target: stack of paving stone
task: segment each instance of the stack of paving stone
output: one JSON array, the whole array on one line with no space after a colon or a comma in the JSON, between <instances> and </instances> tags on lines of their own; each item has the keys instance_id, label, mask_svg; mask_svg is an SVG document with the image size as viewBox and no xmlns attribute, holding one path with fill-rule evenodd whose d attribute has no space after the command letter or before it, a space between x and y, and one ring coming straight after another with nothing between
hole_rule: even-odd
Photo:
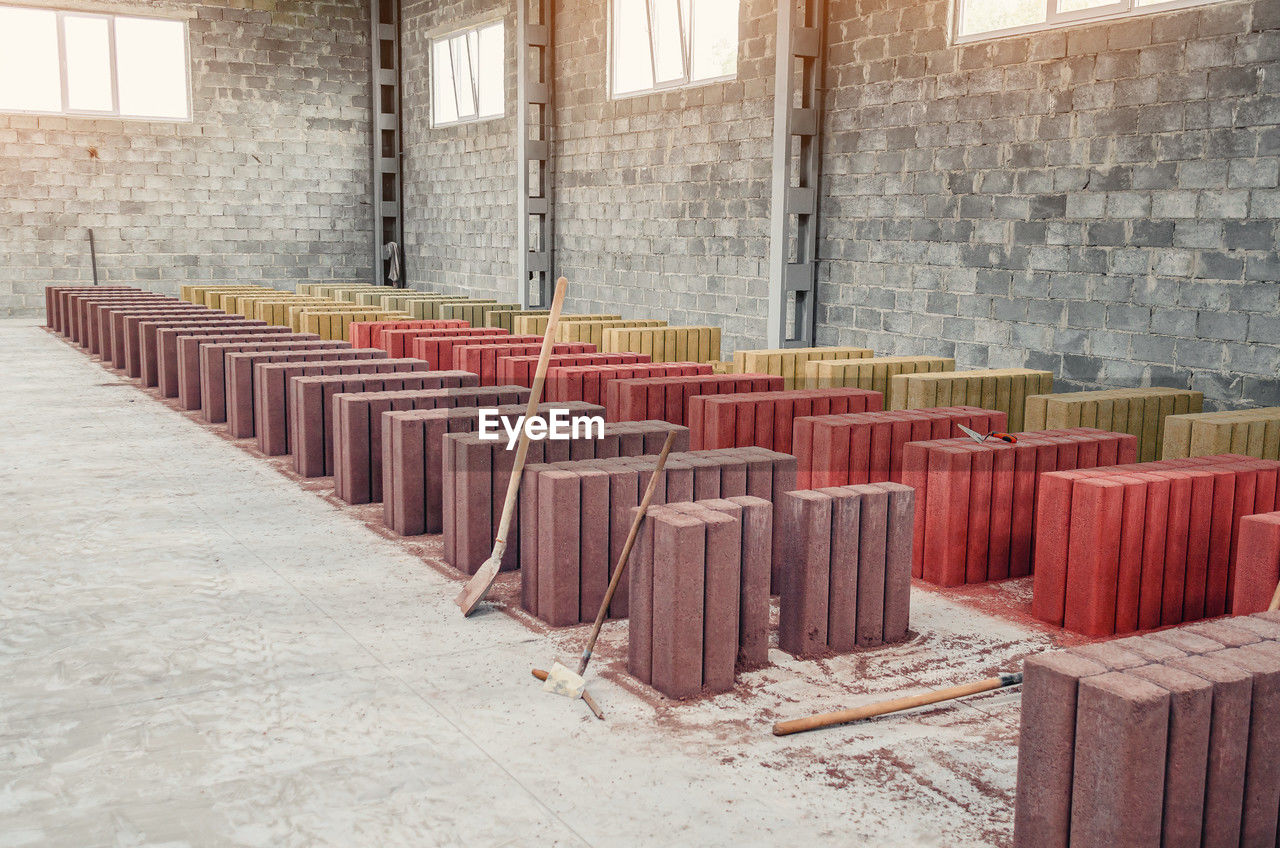
<instances>
[{"instance_id":1,"label":"stack of paving stone","mask_svg":"<svg viewBox=\"0 0 1280 848\"><path fill-rule=\"evenodd\" d=\"M1028 431L1081 426L1128 433L1137 437L1139 461L1146 462L1158 459L1163 441L1165 421L1168 416L1201 412L1204 394L1197 391L1155 387L1034 395L1026 397L1024 426Z\"/></svg>"},{"instance_id":2,"label":"stack of paving stone","mask_svg":"<svg viewBox=\"0 0 1280 848\"><path fill-rule=\"evenodd\" d=\"M798 459L798 487L803 489L877 482L903 482L903 459L906 443L958 437L964 435L958 426L963 425L981 434L1004 431L1006 423L1005 413L971 407L960 406L912 410L879 411L849 414L802 416L794 419L792 448Z\"/></svg>"},{"instance_id":3,"label":"stack of paving stone","mask_svg":"<svg viewBox=\"0 0 1280 848\"><path fill-rule=\"evenodd\" d=\"M180 408L187 410L201 409L203 405L202 381L206 372L210 382L216 381L219 388L225 385L225 355L230 352L317 350L350 348L348 343L321 340L313 334L271 333L244 333L237 331L169 328L161 331L161 354L155 382L162 396L178 398ZM226 397L219 391L219 398ZM143 384L148 384L144 375Z\"/></svg>"},{"instance_id":4,"label":"stack of paving stone","mask_svg":"<svg viewBox=\"0 0 1280 848\"><path fill-rule=\"evenodd\" d=\"M319 348L271 349L221 352L215 345L210 348L208 355L211 359L222 358L222 379L220 385L217 379L218 371L212 366L201 373L201 394L202 412L206 420L212 423L226 422L229 434L235 438L250 438L255 432L253 413L255 388L258 376L257 366L265 363L286 362L331 362L335 361L387 359L385 352L374 349L351 349L346 342L330 342Z\"/></svg>"},{"instance_id":5,"label":"stack of paving stone","mask_svg":"<svg viewBox=\"0 0 1280 848\"><path fill-rule=\"evenodd\" d=\"M484 326L494 328L504 329L508 332L514 332L516 318L526 316L549 316L549 310L529 309L499 309L490 309L485 315Z\"/></svg>"},{"instance_id":6,"label":"stack of paving stone","mask_svg":"<svg viewBox=\"0 0 1280 848\"><path fill-rule=\"evenodd\" d=\"M1110 848L1114 846L1233 846L1276 845L1280 789L1280 613L1263 613L1209 622L1035 656L1024 662L1013 845L1017 848Z\"/></svg>"},{"instance_id":7,"label":"stack of paving stone","mask_svg":"<svg viewBox=\"0 0 1280 848\"><path fill-rule=\"evenodd\" d=\"M1280 581L1280 510L1241 517L1235 549L1231 610L1235 615L1242 615L1266 610Z\"/></svg>"},{"instance_id":8,"label":"stack of paving stone","mask_svg":"<svg viewBox=\"0 0 1280 848\"><path fill-rule=\"evenodd\" d=\"M108 366L123 370L129 376L141 379L145 370L158 369L159 333L162 329L186 327L260 333L267 329L261 323L205 307L154 294L127 290L95 291L77 291L72 287L58 288L51 296L59 305L55 308L59 330L92 354L97 354Z\"/></svg>"},{"instance_id":9,"label":"stack of paving stone","mask_svg":"<svg viewBox=\"0 0 1280 848\"><path fill-rule=\"evenodd\" d=\"M255 366L253 402L254 433L260 451L268 456L281 456L292 452L293 437L298 423L293 413L298 406L290 402L295 382L302 377L376 375L382 378L404 377L413 378L397 388L437 388L443 385L435 375L446 374L451 382L456 372L435 372L427 362L415 359L374 358L362 360L333 360L261 363ZM466 375L473 380L475 375Z\"/></svg>"},{"instance_id":10,"label":"stack of paving stone","mask_svg":"<svg viewBox=\"0 0 1280 848\"><path fill-rule=\"evenodd\" d=\"M646 362L644 363L608 365L576 365L549 367L546 376L546 397L550 400L564 401L575 400L603 404L607 397L607 389L610 382L620 379L666 376L677 377L688 377L710 374L711 368L706 363L683 362Z\"/></svg>"},{"instance_id":11,"label":"stack of paving stone","mask_svg":"<svg viewBox=\"0 0 1280 848\"><path fill-rule=\"evenodd\" d=\"M341 303L331 300L324 300L317 303L313 300L310 302L304 301L288 304L283 308L286 324L295 332L301 332L305 314L310 312L330 314L338 312L352 313L369 312L371 308L357 306L353 304ZM399 316L404 313L394 313Z\"/></svg>"},{"instance_id":12,"label":"stack of paving stone","mask_svg":"<svg viewBox=\"0 0 1280 848\"><path fill-rule=\"evenodd\" d=\"M1265 407L1256 409L1170 416L1166 419L1161 457L1165 459L1231 453L1267 459L1280 459L1280 407Z\"/></svg>"},{"instance_id":13,"label":"stack of paving stone","mask_svg":"<svg viewBox=\"0 0 1280 848\"><path fill-rule=\"evenodd\" d=\"M389 294L377 293L375 298L369 301L366 305L379 306L384 310L405 312L419 319L439 319L438 315L415 315L414 304L422 302L433 303L464 301L469 299L464 295L445 295L437 293L425 292L395 291ZM367 293L360 296L362 303L368 297L373 297L374 293Z\"/></svg>"},{"instance_id":14,"label":"stack of paving stone","mask_svg":"<svg viewBox=\"0 0 1280 848\"><path fill-rule=\"evenodd\" d=\"M352 322L349 327L350 341L354 347L381 347L382 332L389 330L404 329L435 330L465 328L469 326L466 322L459 319L448 320L415 320Z\"/></svg>"},{"instance_id":15,"label":"stack of paving stone","mask_svg":"<svg viewBox=\"0 0 1280 848\"><path fill-rule=\"evenodd\" d=\"M245 318L241 323L226 324L222 322L169 324L149 321L141 322L138 326L140 345L140 367L137 375L143 386L161 386L163 396L173 396L185 373L188 379L198 378L198 339L205 338L227 341L232 339L271 342L302 340L316 340L315 336L290 334L286 328L267 325L263 322Z\"/></svg>"},{"instance_id":16,"label":"stack of paving stone","mask_svg":"<svg viewBox=\"0 0 1280 848\"><path fill-rule=\"evenodd\" d=\"M769 618L769 564L773 506L768 500L750 496L737 496L650 507L629 563L630 620L628 626L628 669L632 675L668 697L680 698L731 691L737 672L767 665ZM542 479L553 497L561 479L549 474ZM559 586L545 587L552 605ZM591 613L584 593L582 615L586 619ZM560 554L547 538L547 556Z\"/></svg>"},{"instance_id":17,"label":"stack of paving stone","mask_svg":"<svg viewBox=\"0 0 1280 848\"><path fill-rule=\"evenodd\" d=\"M449 433L474 433L479 427L479 407L456 405L382 413L382 427L384 524L399 535L416 535L442 532L445 494L444 477L445 435ZM554 409L566 409L570 415L600 415L603 407L576 402L560 403L544 402L538 406L537 414L546 416ZM492 407L503 420L512 421L526 412L528 395L523 395L527 403L513 402ZM547 444L556 457L564 442L532 442L529 457L544 456ZM504 430L501 445L506 446L506 434ZM496 496L500 504L502 493Z\"/></svg>"},{"instance_id":18,"label":"stack of paving stone","mask_svg":"<svg viewBox=\"0 0 1280 848\"><path fill-rule=\"evenodd\" d=\"M1042 476L1036 514L1035 580L1032 611L1037 618L1089 635L1101 636L1181 623L1228 613L1233 592L1232 563L1240 548L1236 541L1243 516L1276 511L1279 462L1234 455L1220 455L1048 474Z\"/></svg>"},{"instance_id":19,"label":"stack of paving stone","mask_svg":"<svg viewBox=\"0 0 1280 848\"><path fill-rule=\"evenodd\" d=\"M548 387L554 375L562 373L559 369L578 369L594 366L635 365L650 365L650 359L646 354L593 352L595 353L561 353L548 359ZM497 363L497 381L505 384L532 386L540 356L536 352L532 354L506 356ZM558 343L553 347L559 350L579 343ZM576 379L586 372L580 370L566 372ZM556 391L557 397L563 393Z\"/></svg>"},{"instance_id":20,"label":"stack of paving stone","mask_svg":"<svg viewBox=\"0 0 1280 848\"><path fill-rule=\"evenodd\" d=\"M513 319L512 333L517 334L544 334L549 322L549 313L545 315L534 315L520 316ZM559 320L560 324L582 321L621 320L622 316L617 314L582 314L562 313Z\"/></svg>"},{"instance_id":21,"label":"stack of paving stone","mask_svg":"<svg viewBox=\"0 0 1280 848\"><path fill-rule=\"evenodd\" d=\"M498 371L500 360L510 357L533 357L536 361L543 346L539 343L515 343L474 345L466 344L459 345L453 349L453 361L455 369L470 371L479 376L481 385L513 384L511 380L498 380ZM595 345L575 343L552 344L551 354L555 357L595 353Z\"/></svg>"},{"instance_id":22,"label":"stack of paving stone","mask_svg":"<svg viewBox=\"0 0 1280 848\"><path fill-rule=\"evenodd\" d=\"M703 326L658 326L646 327L612 328L603 331L600 349L606 352L628 352L649 354L654 362L707 362L720 360L721 331L719 327Z\"/></svg>"},{"instance_id":23,"label":"stack of paving stone","mask_svg":"<svg viewBox=\"0 0 1280 848\"><path fill-rule=\"evenodd\" d=\"M964 405L1006 412L1010 431L1015 432L1023 431L1025 400L1027 396L1051 393L1053 380L1052 372L1027 369L986 369L982 370L898 374L890 379L889 406L893 409L940 407Z\"/></svg>"},{"instance_id":24,"label":"stack of paving stone","mask_svg":"<svg viewBox=\"0 0 1280 848\"><path fill-rule=\"evenodd\" d=\"M337 496L351 504L382 502L384 463L384 414L392 412L421 411L452 408L475 409L527 403L529 390L516 386L478 386L462 388L343 393L333 396L334 485ZM415 453L414 459L420 466L424 458Z\"/></svg>"},{"instance_id":25,"label":"stack of paving stone","mask_svg":"<svg viewBox=\"0 0 1280 848\"><path fill-rule=\"evenodd\" d=\"M291 310L291 325L295 332L314 332L322 338L349 340L349 325L353 322L371 322L393 320L405 320L411 318L408 314L400 312L392 312L351 305L316 308L298 308L298 321L294 324Z\"/></svg>"},{"instance_id":26,"label":"stack of paving stone","mask_svg":"<svg viewBox=\"0 0 1280 848\"><path fill-rule=\"evenodd\" d=\"M993 439L980 443L966 437L908 443L904 448L902 482L916 489L917 497L912 574L929 582L947 587L1027 575L1031 572L1034 519L1039 481L1046 472L1091 468L1134 462L1137 444L1134 436L1083 428L1020 434L1016 445ZM1040 544L1058 544L1050 538Z\"/></svg>"},{"instance_id":27,"label":"stack of paving stone","mask_svg":"<svg viewBox=\"0 0 1280 848\"><path fill-rule=\"evenodd\" d=\"M439 311L441 319L460 319L475 327L483 327L487 326L486 318L490 311L500 309L507 310L518 309L520 304L512 303L480 302L463 301L447 301L440 304Z\"/></svg>"},{"instance_id":28,"label":"stack of paving stone","mask_svg":"<svg viewBox=\"0 0 1280 848\"><path fill-rule=\"evenodd\" d=\"M798 348L743 350L734 351L733 360L733 373L762 373L783 377L783 389L816 388L807 378L807 369L813 363L829 360L847 360L874 356L872 349L858 347L818 347L814 348Z\"/></svg>"},{"instance_id":29,"label":"stack of paving stone","mask_svg":"<svg viewBox=\"0 0 1280 848\"><path fill-rule=\"evenodd\" d=\"M903 641L908 637L912 536L915 494L911 488L897 483L871 484L795 491L782 495L778 503L773 557L774 575L780 579L779 648L798 657L817 657Z\"/></svg>"},{"instance_id":30,"label":"stack of paving stone","mask_svg":"<svg viewBox=\"0 0 1280 848\"><path fill-rule=\"evenodd\" d=\"M605 569L605 583L621 552L632 521L632 511L642 498L659 450L656 437L677 426L664 422L623 422L607 426L625 431L640 426L653 433L646 436L643 454L622 453L616 458L531 465L526 470L520 493L521 525L529 529L521 535L522 604L528 612L555 626L563 626L594 619L604 590L597 579L600 566ZM792 457L758 449L687 452L687 431L678 427L679 437L655 492L655 503L675 503L750 495L772 502L775 492L790 491L794 484ZM612 616L628 616L630 584L623 582L610 607ZM571 603L572 592L566 586L581 580L587 581L579 603ZM546 551L573 548L566 559L544 556ZM588 538L585 527L595 527L602 538ZM563 504L578 505L571 509L560 509ZM594 563L584 570L583 562Z\"/></svg>"},{"instance_id":31,"label":"stack of paving stone","mask_svg":"<svg viewBox=\"0 0 1280 848\"><path fill-rule=\"evenodd\" d=\"M490 555L504 503L504 496L514 462L516 448L509 448L506 437L495 440L484 439L479 432L446 434L442 446L442 476L443 480L442 525L445 561L461 572L472 575ZM673 429L678 430L681 443L687 445L687 430L665 422L648 421L619 423L606 426L601 439L581 432L571 439L531 441L527 467L536 467L543 463L590 460L605 463L623 457L644 455L655 450ZM518 513L508 533L508 546L503 568L516 568L519 564L522 519ZM513 411L509 414L518 417L524 410Z\"/></svg>"},{"instance_id":32,"label":"stack of paving stone","mask_svg":"<svg viewBox=\"0 0 1280 848\"><path fill-rule=\"evenodd\" d=\"M405 310L411 318L437 320L449 317L453 310L459 307L469 305L478 306L495 305L496 301L489 299L483 299L463 297L416 298L409 300L405 303Z\"/></svg>"},{"instance_id":33,"label":"stack of paving stone","mask_svg":"<svg viewBox=\"0 0 1280 848\"><path fill-rule=\"evenodd\" d=\"M104 309L117 310L147 308L177 308L191 310L192 314L215 316L217 312L206 307L174 302L149 293L110 292L109 293L85 295L80 293L71 293L66 296L71 317L68 337L90 354L109 360L112 353L110 344L102 343L102 337L108 335L110 329L99 326Z\"/></svg>"},{"instance_id":34,"label":"stack of paving stone","mask_svg":"<svg viewBox=\"0 0 1280 848\"><path fill-rule=\"evenodd\" d=\"M485 345L532 344L541 345L542 336L504 334L500 332L489 332L488 329L475 330L470 334L456 334L447 332L415 337L410 344L412 357L427 360L440 369L455 369L454 349L462 345L475 346ZM384 338L395 335L400 331L384 334Z\"/></svg>"},{"instance_id":35,"label":"stack of paving stone","mask_svg":"<svg viewBox=\"0 0 1280 848\"><path fill-rule=\"evenodd\" d=\"M264 322L232 316L227 321L202 319L196 316L180 315L167 318L142 317L136 320L125 319L122 328L126 335L124 367L129 376L140 379L147 386L158 385L161 362L175 363L177 358L177 339L179 335L196 334L226 334L260 336L278 336L287 331L283 328L267 326ZM195 322L188 319L197 317Z\"/></svg>"},{"instance_id":36,"label":"stack of paving stone","mask_svg":"<svg viewBox=\"0 0 1280 848\"><path fill-rule=\"evenodd\" d=\"M222 294L234 292L239 293L266 292L273 290L263 286L251 284L228 284L210 283L208 284L189 284L180 286L178 299L196 304L212 306L214 300Z\"/></svg>"},{"instance_id":37,"label":"stack of paving stone","mask_svg":"<svg viewBox=\"0 0 1280 848\"><path fill-rule=\"evenodd\" d=\"M341 300L337 293L343 291L369 291L382 288L369 283L345 282L330 282L326 283L301 283L295 284L295 293L302 295L323 297L333 300Z\"/></svg>"},{"instance_id":38,"label":"stack of paving stone","mask_svg":"<svg viewBox=\"0 0 1280 848\"><path fill-rule=\"evenodd\" d=\"M608 421L658 419L693 427L688 416L693 396L774 391L782 387L782 378L763 374L740 374L726 375L705 374L696 376L655 376L612 380L607 386L605 399Z\"/></svg>"},{"instance_id":39,"label":"stack of paving stone","mask_svg":"<svg viewBox=\"0 0 1280 848\"><path fill-rule=\"evenodd\" d=\"M210 304L218 307L229 313L239 314L248 318L258 318L259 304L273 304L288 303L292 304L307 303L324 304L333 302L319 298L311 298L274 290L223 292L209 297Z\"/></svg>"},{"instance_id":40,"label":"stack of paving stone","mask_svg":"<svg viewBox=\"0 0 1280 848\"><path fill-rule=\"evenodd\" d=\"M413 343L420 338L440 339L455 337L465 338L486 337L499 337L508 342L512 337L504 331L496 328L475 328L463 326L434 329L410 328L385 330L379 333L377 343L373 345L387 351L392 357L405 357L413 354Z\"/></svg>"},{"instance_id":41,"label":"stack of paving stone","mask_svg":"<svg viewBox=\"0 0 1280 848\"><path fill-rule=\"evenodd\" d=\"M798 418L852 414L883 410L883 396L879 393L856 388L800 389L777 391L763 391L744 394L700 394L689 397L686 420L695 449L755 446L792 453L794 421Z\"/></svg>"},{"instance_id":42,"label":"stack of paving stone","mask_svg":"<svg viewBox=\"0 0 1280 848\"><path fill-rule=\"evenodd\" d=\"M895 407L891 393L894 386L893 378L897 376L924 373L951 372L955 370L955 362L953 358L930 356L891 356L811 361L806 364L805 376L807 384L812 387L857 387L877 391L885 394L891 408L903 408L901 403Z\"/></svg>"},{"instance_id":43,"label":"stack of paving stone","mask_svg":"<svg viewBox=\"0 0 1280 848\"><path fill-rule=\"evenodd\" d=\"M87 333L82 343L90 353L98 356L111 367L120 369L125 368L127 336L136 337L138 323L143 319L156 320L168 319L188 322L240 324L247 322L238 316L229 316L219 310L172 301L146 298L138 300L131 299L98 301L88 300L85 305L87 315L85 324Z\"/></svg>"},{"instance_id":44,"label":"stack of paving stone","mask_svg":"<svg viewBox=\"0 0 1280 848\"><path fill-rule=\"evenodd\" d=\"M666 320L652 319L593 319L575 315L575 320L560 321L556 329L556 340L567 342L588 342L600 347L603 343L603 334L606 329L616 329L654 327L667 327Z\"/></svg>"},{"instance_id":45,"label":"stack of paving stone","mask_svg":"<svg viewBox=\"0 0 1280 848\"><path fill-rule=\"evenodd\" d=\"M73 319L70 312L69 303L73 295L79 296L89 291L95 292L99 295L114 296L138 294L141 290L125 286L95 286L73 285L71 286L47 286L45 292L46 326L67 338L71 338Z\"/></svg>"},{"instance_id":46,"label":"stack of paving stone","mask_svg":"<svg viewBox=\"0 0 1280 848\"><path fill-rule=\"evenodd\" d=\"M85 286L49 287L46 296L54 301L46 307L54 310L49 316L51 326L71 341L84 348L89 349L90 324L94 323L93 334L97 333L96 320L92 323L88 318L89 304L94 303L113 303L119 306L140 302L153 305L164 302L173 303L172 299L162 299L157 295L133 289L121 288L101 288ZM95 342L92 352L98 350Z\"/></svg>"},{"instance_id":47,"label":"stack of paving stone","mask_svg":"<svg viewBox=\"0 0 1280 848\"><path fill-rule=\"evenodd\" d=\"M273 297L265 297L257 299L247 304L245 308L252 307L252 317L262 320L271 325L281 326L291 330L289 310L293 307L301 305L322 306L333 302L329 300L280 293Z\"/></svg>"},{"instance_id":48,"label":"stack of paving stone","mask_svg":"<svg viewBox=\"0 0 1280 848\"><path fill-rule=\"evenodd\" d=\"M477 375L467 371L428 371L417 368L406 368L392 372L298 376L288 381L287 418L290 424L289 451L293 457L295 470L301 477L320 477L334 475L335 457L335 397L341 394L369 392L379 393L414 391L450 390L477 387Z\"/></svg>"}]
</instances>

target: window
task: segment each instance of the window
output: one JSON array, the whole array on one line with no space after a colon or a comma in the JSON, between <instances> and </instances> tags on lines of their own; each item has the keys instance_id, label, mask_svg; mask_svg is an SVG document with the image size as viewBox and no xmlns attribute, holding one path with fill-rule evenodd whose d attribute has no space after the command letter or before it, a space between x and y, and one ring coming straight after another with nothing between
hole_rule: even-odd
<instances>
[{"instance_id":1,"label":"window","mask_svg":"<svg viewBox=\"0 0 1280 848\"><path fill-rule=\"evenodd\" d=\"M616 97L733 78L736 73L739 32L739 0L611 0L611 94Z\"/></svg>"},{"instance_id":2,"label":"window","mask_svg":"<svg viewBox=\"0 0 1280 848\"><path fill-rule=\"evenodd\" d=\"M956 0L955 41L960 42L1032 31L1074 23L1128 16L1213 2L1219 0Z\"/></svg>"},{"instance_id":3,"label":"window","mask_svg":"<svg viewBox=\"0 0 1280 848\"><path fill-rule=\"evenodd\" d=\"M433 126L439 126L499 117L505 113L505 38L503 21L498 21L433 40L431 44L431 93Z\"/></svg>"},{"instance_id":4,"label":"window","mask_svg":"<svg viewBox=\"0 0 1280 848\"><path fill-rule=\"evenodd\" d=\"M186 25L183 21L93 14L4 6L0 6L0 111L173 120L187 120L190 115Z\"/></svg>"}]
</instances>

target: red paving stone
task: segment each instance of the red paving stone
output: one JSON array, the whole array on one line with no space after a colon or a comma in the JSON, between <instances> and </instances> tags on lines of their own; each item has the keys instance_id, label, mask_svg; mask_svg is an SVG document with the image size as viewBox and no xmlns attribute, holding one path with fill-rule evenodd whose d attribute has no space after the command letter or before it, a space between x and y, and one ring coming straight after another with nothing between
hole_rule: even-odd
<instances>
[{"instance_id":1,"label":"red paving stone","mask_svg":"<svg viewBox=\"0 0 1280 848\"><path fill-rule=\"evenodd\" d=\"M622 378L612 381L606 390L605 399L608 421L658 419L695 428L689 423L691 415L700 415L701 404L694 397L742 392L755 393L782 389L782 377L759 374L718 375L706 373L698 375L665 376L659 375ZM738 447L734 444L705 445L705 447ZM694 442L699 450L704 447L699 440Z\"/></svg>"},{"instance_id":2,"label":"red paving stone","mask_svg":"<svg viewBox=\"0 0 1280 848\"><path fill-rule=\"evenodd\" d=\"M403 371L362 375L325 375L296 377L290 380L288 388L289 419L292 424L290 443L295 470L302 477L328 476L334 474L334 429L335 396L347 393L419 390L445 390L476 386L477 376L467 371L427 371L407 369Z\"/></svg>"},{"instance_id":3,"label":"red paving stone","mask_svg":"<svg viewBox=\"0 0 1280 848\"><path fill-rule=\"evenodd\" d=\"M495 387L440 388L393 391L343 393L334 395L334 482L336 496L351 504L375 503L382 501L384 451L382 414L390 412L452 408L475 408L527 403L529 391L520 387L499 386Z\"/></svg>"},{"instance_id":4,"label":"red paving stone","mask_svg":"<svg viewBox=\"0 0 1280 848\"><path fill-rule=\"evenodd\" d=\"M386 359L385 352L374 349L349 349L346 342L337 342L341 347L275 352L271 351L233 352L225 355L225 402L227 431L234 438L249 438L255 436L254 401L257 390L258 366L267 363L302 362L334 362L350 360ZM202 383L202 393L210 392L210 383Z\"/></svg>"}]
</instances>

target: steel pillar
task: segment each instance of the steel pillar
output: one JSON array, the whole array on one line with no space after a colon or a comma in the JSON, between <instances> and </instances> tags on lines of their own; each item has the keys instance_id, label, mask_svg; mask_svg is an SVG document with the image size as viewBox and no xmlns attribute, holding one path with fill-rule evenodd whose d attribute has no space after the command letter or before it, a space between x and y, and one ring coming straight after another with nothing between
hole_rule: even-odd
<instances>
[{"instance_id":1,"label":"steel pillar","mask_svg":"<svg viewBox=\"0 0 1280 848\"><path fill-rule=\"evenodd\" d=\"M816 262L822 121L822 104L825 57L826 0L780 0L778 9L769 259L768 342L770 347L801 347L814 345L817 301Z\"/></svg>"},{"instance_id":2,"label":"steel pillar","mask_svg":"<svg viewBox=\"0 0 1280 848\"><path fill-rule=\"evenodd\" d=\"M517 71L517 138L516 142L517 180L517 275L520 303L527 308L549 307L552 290L552 235L551 138L553 99L552 0L517 0L517 30L515 36Z\"/></svg>"},{"instance_id":3,"label":"steel pillar","mask_svg":"<svg viewBox=\"0 0 1280 848\"><path fill-rule=\"evenodd\" d=\"M401 80L400 0L370 0L370 16L372 147L373 283L404 287L406 280L403 256L403 194L401 112L400 102ZM392 261L385 253L392 242L399 253L400 269L398 282L390 281Z\"/></svg>"}]
</instances>

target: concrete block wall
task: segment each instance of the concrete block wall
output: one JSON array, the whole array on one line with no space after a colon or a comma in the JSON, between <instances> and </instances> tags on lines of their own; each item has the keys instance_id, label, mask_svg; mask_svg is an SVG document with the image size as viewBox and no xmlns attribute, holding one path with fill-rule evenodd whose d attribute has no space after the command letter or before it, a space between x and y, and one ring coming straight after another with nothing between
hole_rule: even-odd
<instances>
[{"instance_id":1,"label":"concrete block wall","mask_svg":"<svg viewBox=\"0 0 1280 848\"><path fill-rule=\"evenodd\" d=\"M715 324L723 328L723 350L760 346L765 334L774 33L776 5L770 0L742 0L738 70L736 80L614 100L608 94L608 4L602 0L566 0L557 6L555 27L557 104L554 135L556 271L571 279L569 307L582 312L621 311L628 316L666 318L674 324Z\"/></svg>"},{"instance_id":2,"label":"concrete block wall","mask_svg":"<svg viewBox=\"0 0 1280 848\"><path fill-rule=\"evenodd\" d=\"M516 274L516 158L515 151L516 69L514 58L516 6L508 0L404 0L402 8L402 124L404 133L405 233L406 278L414 287L512 302L518 301ZM506 22L506 103L503 117L436 128L431 126L430 95L430 39L500 18Z\"/></svg>"},{"instance_id":3,"label":"concrete block wall","mask_svg":"<svg viewBox=\"0 0 1280 848\"><path fill-rule=\"evenodd\" d=\"M107 4L69 0L56 7L123 13L176 15L188 17L192 73L193 121L175 123L0 114L0 316L35 315L42 309L45 285L91 281L87 228L95 229L100 280L175 294L181 282L204 280L255 282L287 288L304 280L368 280L371 272L368 27L367 4L358 0L153 0L121 0Z\"/></svg>"},{"instance_id":4,"label":"concrete block wall","mask_svg":"<svg viewBox=\"0 0 1280 848\"><path fill-rule=\"evenodd\" d=\"M832 0L824 167L819 343L869 346L881 353L955 355L958 368L1023 366L1053 370L1057 390L1148 385L1200 389L1209 408L1280 404L1280 60L1280 6L1270 0L1240 0L958 46L948 46L949 0Z\"/></svg>"}]
</instances>

